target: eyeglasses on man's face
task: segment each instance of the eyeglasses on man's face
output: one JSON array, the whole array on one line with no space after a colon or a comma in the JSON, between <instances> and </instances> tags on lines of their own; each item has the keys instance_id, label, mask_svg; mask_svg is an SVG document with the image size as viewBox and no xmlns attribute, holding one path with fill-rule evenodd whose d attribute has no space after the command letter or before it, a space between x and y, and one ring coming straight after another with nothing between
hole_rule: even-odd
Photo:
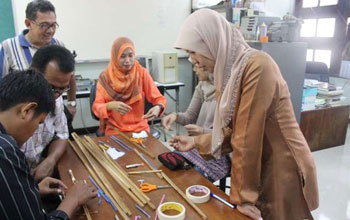
<instances>
[{"instance_id":1,"label":"eyeglasses on man's face","mask_svg":"<svg viewBox=\"0 0 350 220\"><path fill-rule=\"evenodd\" d=\"M32 23L38 25L41 29L46 30L51 29L49 28L53 28L55 31L58 27L59 28L58 22L57 24L56 22L51 24L47 22L45 22L39 23L33 20L31 20Z\"/></svg>"},{"instance_id":2,"label":"eyeglasses on man's face","mask_svg":"<svg viewBox=\"0 0 350 220\"><path fill-rule=\"evenodd\" d=\"M59 94L60 95L70 90L70 86L68 86L61 88L55 86L51 84L50 84L52 92L55 94Z\"/></svg>"}]
</instances>

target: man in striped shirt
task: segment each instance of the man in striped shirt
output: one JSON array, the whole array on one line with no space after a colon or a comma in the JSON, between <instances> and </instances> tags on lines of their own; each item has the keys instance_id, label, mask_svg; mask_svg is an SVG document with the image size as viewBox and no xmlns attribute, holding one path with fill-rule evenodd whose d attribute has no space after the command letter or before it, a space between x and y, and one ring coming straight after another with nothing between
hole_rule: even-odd
<instances>
[{"instance_id":1,"label":"man in striped shirt","mask_svg":"<svg viewBox=\"0 0 350 220\"><path fill-rule=\"evenodd\" d=\"M55 109L55 101L52 89L48 84L42 74L34 70L29 70L22 72L16 72L9 75L0 80L0 187L0 220L21 219L25 220L56 219L69 219L79 207L97 195L96 189L90 184L85 184L81 181L74 185L66 194L65 198L56 210L46 215L42 210L40 199L40 195L61 193L67 187L59 180L49 177L47 177L43 180L38 185L31 174L24 155L20 150L20 147L33 133L37 129L38 125L44 121L47 115L53 113Z\"/></svg>"},{"instance_id":2,"label":"man in striped shirt","mask_svg":"<svg viewBox=\"0 0 350 220\"><path fill-rule=\"evenodd\" d=\"M19 35L15 37L7 39L0 44L0 79L14 70L23 70L28 69L32 62L32 58L38 49L52 44L57 45L64 46L63 43L54 38L53 37L56 30L59 26L56 21L55 7L48 0L35 0L27 4L25 24L27 28ZM68 126L70 126L70 130L72 130L71 123L76 112L76 86L75 77L72 77L70 83L70 89L67 93L68 99L68 103L66 107L66 113L68 121Z\"/></svg>"}]
</instances>

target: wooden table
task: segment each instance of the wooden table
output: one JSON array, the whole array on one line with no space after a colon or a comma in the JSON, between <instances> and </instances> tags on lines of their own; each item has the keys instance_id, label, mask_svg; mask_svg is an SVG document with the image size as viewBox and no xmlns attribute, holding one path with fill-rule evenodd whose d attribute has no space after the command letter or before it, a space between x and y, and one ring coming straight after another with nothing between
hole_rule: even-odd
<instances>
[{"instance_id":1,"label":"wooden table","mask_svg":"<svg viewBox=\"0 0 350 220\"><path fill-rule=\"evenodd\" d=\"M186 188L192 185L198 184L207 186L210 190L228 201L229 197L196 171L194 169L186 170L171 171L160 163L157 159L152 159L146 156L149 159L160 169L164 171L172 180L177 186L185 192ZM72 187L72 182L67 169L72 169L75 176L78 180L87 179L89 174L71 147L69 145L66 152L58 163L59 172L62 180L68 187ZM207 203L197 205L208 217L208 219L219 220L228 219L243 220L247 220L251 218L241 215L237 210L233 210L215 199L211 198ZM184 205L186 209L186 219L195 220L201 218L193 208L189 206L187 202L173 189L158 189L147 194L155 206L158 206L161 196L166 193L165 202L173 201L178 202ZM98 207L97 198L88 203L89 210L92 214L92 219L104 219L102 220L114 219L114 213L110 205L102 199L102 204ZM135 215L140 215L143 219L147 219L142 213L135 208L135 204L119 186L114 181L110 181L115 183L115 188L124 200L125 204L130 208L133 214L129 219L133 220ZM167 184L165 180L161 180L159 177L152 173L152 174L131 175L129 176L136 184L138 179L143 179L147 182L158 185L163 185ZM148 137L145 144L156 157L161 153L168 151L159 141L152 137ZM125 164L142 163L141 159L132 151L128 151L127 154L117 160L117 163L121 165L126 171ZM108 137L101 137L93 139L97 143L100 139L121 150L124 150ZM145 209L154 219L155 211L146 205ZM147 166L137 168L129 169L127 171L150 170ZM77 215L71 219L87 219ZM125 140L121 138L124 142Z\"/></svg>"},{"instance_id":2,"label":"wooden table","mask_svg":"<svg viewBox=\"0 0 350 220\"><path fill-rule=\"evenodd\" d=\"M346 136L349 120L350 105L343 105L345 106L330 107L312 110L302 112L301 115L300 128L306 139L312 152L313 151L324 149L341 145L344 145L346 138Z\"/></svg>"}]
</instances>

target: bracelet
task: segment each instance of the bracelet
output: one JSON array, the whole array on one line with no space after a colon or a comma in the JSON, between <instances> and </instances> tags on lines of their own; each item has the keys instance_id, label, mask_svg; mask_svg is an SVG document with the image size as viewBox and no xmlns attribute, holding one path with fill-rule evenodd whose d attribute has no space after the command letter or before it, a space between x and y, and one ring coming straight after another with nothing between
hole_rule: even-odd
<instances>
[{"instance_id":1,"label":"bracelet","mask_svg":"<svg viewBox=\"0 0 350 220\"><path fill-rule=\"evenodd\" d=\"M163 105L159 104L154 105L157 106L161 107L160 108L160 112L161 111L164 109Z\"/></svg>"}]
</instances>

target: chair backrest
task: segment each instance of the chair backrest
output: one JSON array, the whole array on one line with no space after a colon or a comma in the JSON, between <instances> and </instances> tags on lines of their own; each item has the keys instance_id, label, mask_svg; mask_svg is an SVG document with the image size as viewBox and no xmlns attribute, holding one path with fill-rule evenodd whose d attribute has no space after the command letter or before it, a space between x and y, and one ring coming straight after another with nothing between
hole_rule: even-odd
<instances>
[{"instance_id":1,"label":"chair backrest","mask_svg":"<svg viewBox=\"0 0 350 220\"><path fill-rule=\"evenodd\" d=\"M99 119L94 113L92 109L93 104L96 97L96 83L95 83L91 86L90 93L90 109L92 118L93 118L98 121L99 121Z\"/></svg>"},{"instance_id":2,"label":"chair backrest","mask_svg":"<svg viewBox=\"0 0 350 220\"><path fill-rule=\"evenodd\" d=\"M324 82L329 82L329 72L328 67L325 63L321 62L308 62L310 61L306 62L306 67L305 78L310 79L315 79Z\"/></svg>"}]
</instances>

